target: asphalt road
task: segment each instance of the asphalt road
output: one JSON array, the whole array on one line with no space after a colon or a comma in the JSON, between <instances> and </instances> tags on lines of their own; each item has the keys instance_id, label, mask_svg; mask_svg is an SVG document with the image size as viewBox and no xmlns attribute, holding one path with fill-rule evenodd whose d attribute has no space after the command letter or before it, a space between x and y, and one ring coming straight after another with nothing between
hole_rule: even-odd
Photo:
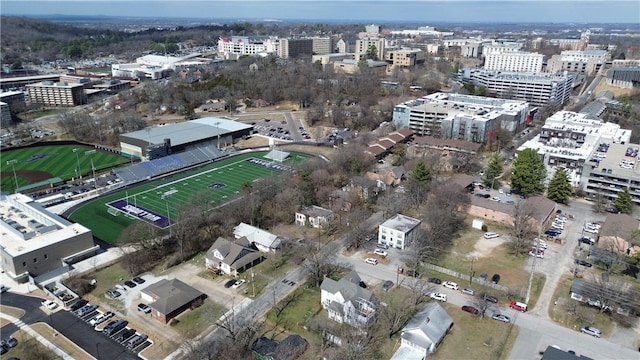
<instances>
[{"instance_id":1,"label":"asphalt road","mask_svg":"<svg viewBox=\"0 0 640 360\"><path fill-rule=\"evenodd\" d=\"M42 299L37 297L28 296L7 292L0 297L0 304L25 309L25 314L20 320L29 325L38 322L43 322L53 326L56 331L63 335L93 356L100 359L116 359L120 360L131 359L139 359L136 355L129 351L124 347L100 332L94 330L94 328L66 310L60 310L53 313L50 317L42 310L41 303ZM11 328L6 329L6 326L2 328L2 333L11 331Z\"/></svg>"}]
</instances>

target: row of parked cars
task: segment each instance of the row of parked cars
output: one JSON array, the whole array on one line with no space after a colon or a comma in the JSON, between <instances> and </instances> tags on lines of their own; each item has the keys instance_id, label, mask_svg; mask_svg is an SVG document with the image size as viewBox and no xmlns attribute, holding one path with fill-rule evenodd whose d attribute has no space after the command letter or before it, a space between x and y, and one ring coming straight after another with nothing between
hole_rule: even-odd
<instances>
[{"instance_id":1,"label":"row of parked cars","mask_svg":"<svg viewBox=\"0 0 640 360\"><path fill-rule=\"evenodd\" d=\"M107 336L129 349L136 352L143 349L137 349L148 340L148 335L137 333L136 329L127 328L128 321L123 319L117 319L109 322L101 331ZM99 325L113 318L115 314L109 311L105 312L98 310L98 305L90 304L84 299L81 299L71 306L70 311L75 315L91 326L97 329Z\"/></svg>"},{"instance_id":2,"label":"row of parked cars","mask_svg":"<svg viewBox=\"0 0 640 360\"><path fill-rule=\"evenodd\" d=\"M135 277L131 280L124 281L124 285L117 285L113 288L107 290L105 294L106 297L113 299L119 298L122 294L122 291L127 291L127 288L131 289L136 287L137 285L145 283L144 279L140 277Z\"/></svg>"}]
</instances>

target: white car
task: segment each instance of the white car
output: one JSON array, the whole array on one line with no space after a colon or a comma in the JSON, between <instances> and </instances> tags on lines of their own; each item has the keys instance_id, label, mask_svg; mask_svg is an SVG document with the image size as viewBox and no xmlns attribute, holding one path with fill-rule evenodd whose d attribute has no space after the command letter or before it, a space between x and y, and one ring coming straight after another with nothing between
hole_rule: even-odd
<instances>
[{"instance_id":1,"label":"white car","mask_svg":"<svg viewBox=\"0 0 640 360\"><path fill-rule=\"evenodd\" d=\"M491 200L494 201L498 202L500 201L500 197L496 196L494 197L492 197Z\"/></svg>"},{"instance_id":2,"label":"white car","mask_svg":"<svg viewBox=\"0 0 640 360\"><path fill-rule=\"evenodd\" d=\"M496 238L500 236L500 234L493 232L487 232L484 234L484 238L487 239L489 239Z\"/></svg>"},{"instance_id":3,"label":"white car","mask_svg":"<svg viewBox=\"0 0 640 360\"><path fill-rule=\"evenodd\" d=\"M378 261L374 258L366 258L365 261L367 264L376 265L378 264Z\"/></svg>"},{"instance_id":4,"label":"white car","mask_svg":"<svg viewBox=\"0 0 640 360\"><path fill-rule=\"evenodd\" d=\"M243 280L239 280L235 282L232 286L233 289L236 289L243 285L246 281L247 280L241 279Z\"/></svg>"},{"instance_id":5,"label":"white car","mask_svg":"<svg viewBox=\"0 0 640 360\"><path fill-rule=\"evenodd\" d=\"M58 304L55 302L49 300L45 300L41 302L41 304L50 310L53 310L58 307Z\"/></svg>"},{"instance_id":6,"label":"white car","mask_svg":"<svg viewBox=\"0 0 640 360\"><path fill-rule=\"evenodd\" d=\"M458 290L459 288L458 284L454 282L450 281L445 281L443 284L444 287L455 290Z\"/></svg>"},{"instance_id":7,"label":"white car","mask_svg":"<svg viewBox=\"0 0 640 360\"><path fill-rule=\"evenodd\" d=\"M538 258L544 258L544 250L541 249L537 251L537 255L536 253L536 249L534 248L529 251L529 256L534 256Z\"/></svg>"},{"instance_id":8,"label":"white car","mask_svg":"<svg viewBox=\"0 0 640 360\"><path fill-rule=\"evenodd\" d=\"M381 249L377 248L378 249L375 249L374 253L377 255L384 257L385 257L389 254L387 252Z\"/></svg>"},{"instance_id":9,"label":"white car","mask_svg":"<svg viewBox=\"0 0 640 360\"><path fill-rule=\"evenodd\" d=\"M115 315L111 312L107 312L105 313L101 313L92 318L89 322L89 323L91 326L95 326L101 323L114 316Z\"/></svg>"},{"instance_id":10,"label":"white car","mask_svg":"<svg viewBox=\"0 0 640 360\"><path fill-rule=\"evenodd\" d=\"M545 250L549 247L548 246L547 244L542 242L537 242L539 243L534 242L533 245L534 248L537 247L540 249Z\"/></svg>"},{"instance_id":11,"label":"white car","mask_svg":"<svg viewBox=\"0 0 640 360\"><path fill-rule=\"evenodd\" d=\"M434 299L435 300L443 302L447 302L447 295L441 293L435 292L430 294L430 298Z\"/></svg>"},{"instance_id":12,"label":"white car","mask_svg":"<svg viewBox=\"0 0 640 360\"><path fill-rule=\"evenodd\" d=\"M597 234L599 231L599 229L589 228L584 227L586 228L582 229L586 232L594 234Z\"/></svg>"}]
</instances>

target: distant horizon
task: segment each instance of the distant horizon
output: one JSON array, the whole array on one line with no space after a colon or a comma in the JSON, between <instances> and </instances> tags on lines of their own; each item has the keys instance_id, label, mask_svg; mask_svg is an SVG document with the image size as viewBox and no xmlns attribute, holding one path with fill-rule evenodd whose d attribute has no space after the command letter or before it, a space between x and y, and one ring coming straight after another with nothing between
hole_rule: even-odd
<instances>
[{"instance_id":1,"label":"distant horizon","mask_svg":"<svg viewBox=\"0 0 640 360\"><path fill-rule=\"evenodd\" d=\"M55 15L74 17L102 17L211 20L284 21L343 22L382 22L441 23L516 24L520 23L561 24L640 24L640 0L620 0L608 1L598 0L576 1L566 0L556 1L500 0L483 1L477 0L449 1L438 0L408 1L359 1L355 0L273 1L262 0L244 1L213 0L187 1L137 0L129 1L61 1L47 0L31 1L27 0L17 1L5 0L0 3L0 13L7 16L44 17Z\"/></svg>"}]
</instances>

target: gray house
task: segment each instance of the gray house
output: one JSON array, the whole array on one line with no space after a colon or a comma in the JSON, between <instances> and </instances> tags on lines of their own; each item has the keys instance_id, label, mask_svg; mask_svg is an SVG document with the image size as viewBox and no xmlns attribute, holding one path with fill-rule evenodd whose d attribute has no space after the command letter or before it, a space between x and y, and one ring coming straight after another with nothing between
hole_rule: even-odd
<instances>
[{"instance_id":1,"label":"gray house","mask_svg":"<svg viewBox=\"0 0 640 360\"><path fill-rule=\"evenodd\" d=\"M205 256L205 267L210 270L220 270L229 275L236 276L240 273L260 263L264 258L260 253L251 246L245 237L232 241L219 237L207 252Z\"/></svg>"},{"instance_id":2,"label":"gray house","mask_svg":"<svg viewBox=\"0 0 640 360\"><path fill-rule=\"evenodd\" d=\"M431 353L435 352L437 348L442 342L454 324L452 319L444 309L437 302L431 302L415 315L409 323L404 328L401 335L401 345L390 360L421 360L427 357Z\"/></svg>"}]
</instances>

